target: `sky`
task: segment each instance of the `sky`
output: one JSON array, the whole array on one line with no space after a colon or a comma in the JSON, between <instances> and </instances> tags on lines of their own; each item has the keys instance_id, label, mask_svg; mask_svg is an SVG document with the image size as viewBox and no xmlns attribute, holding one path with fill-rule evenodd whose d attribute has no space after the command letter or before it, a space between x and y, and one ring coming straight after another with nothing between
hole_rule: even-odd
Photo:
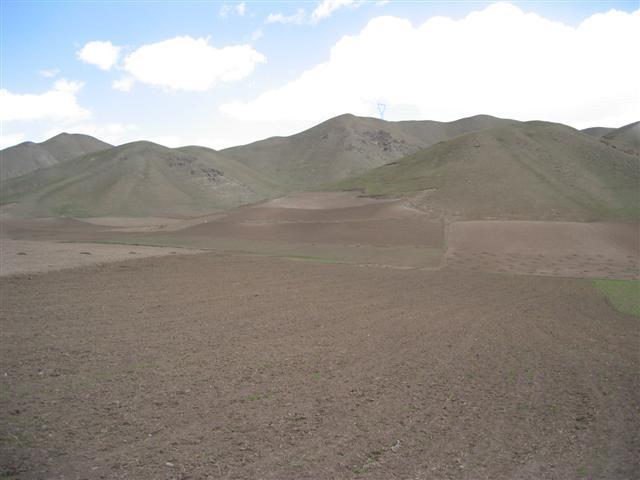
<instances>
[{"instance_id":1,"label":"sky","mask_svg":"<svg viewBox=\"0 0 640 480\"><path fill-rule=\"evenodd\" d=\"M479 114L524 120L546 120L583 128L594 126L617 127L640 120L640 61L636 60L640 36L640 1L539 1L519 2L314 0L310 1L52 1L0 0L0 149L24 141L42 141L63 131L89 134L116 145L145 138L170 147L194 144L220 149L276 135L290 135L343 113L397 120L451 120Z\"/></svg>"}]
</instances>

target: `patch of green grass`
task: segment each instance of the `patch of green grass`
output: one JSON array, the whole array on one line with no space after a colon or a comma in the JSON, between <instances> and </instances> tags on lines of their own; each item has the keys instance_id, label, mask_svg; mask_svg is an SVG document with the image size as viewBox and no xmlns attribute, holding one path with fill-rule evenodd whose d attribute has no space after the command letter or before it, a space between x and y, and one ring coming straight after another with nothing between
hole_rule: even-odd
<instances>
[{"instance_id":1,"label":"patch of green grass","mask_svg":"<svg viewBox=\"0 0 640 480\"><path fill-rule=\"evenodd\" d=\"M270 361L265 360L263 361L258 361L256 366L257 370L261 372L265 370L267 370L273 367L273 363Z\"/></svg>"},{"instance_id":2,"label":"patch of green grass","mask_svg":"<svg viewBox=\"0 0 640 480\"><path fill-rule=\"evenodd\" d=\"M111 370L101 370L103 371L99 371L94 374L94 379L99 382L108 381L112 380L113 379L117 376L117 373Z\"/></svg>"},{"instance_id":3,"label":"patch of green grass","mask_svg":"<svg viewBox=\"0 0 640 480\"><path fill-rule=\"evenodd\" d=\"M247 402L248 401L254 401L263 400L271 398L271 394L267 392L256 392L258 393L251 394L246 397Z\"/></svg>"},{"instance_id":4,"label":"patch of green grass","mask_svg":"<svg viewBox=\"0 0 640 480\"><path fill-rule=\"evenodd\" d=\"M156 367L155 363L151 362L146 362L142 361L144 362L133 363L129 365L126 369L126 372L131 374L132 373L136 373L142 370L146 370L151 369Z\"/></svg>"},{"instance_id":5,"label":"patch of green grass","mask_svg":"<svg viewBox=\"0 0 640 480\"><path fill-rule=\"evenodd\" d=\"M615 309L623 313L629 314L640 318L640 281L634 280L613 280L599 279L593 281L594 286L604 294Z\"/></svg>"},{"instance_id":6,"label":"patch of green grass","mask_svg":"<svg viewBox=\"0 0 640 480\"><path fill-rule=\"evenodd\" d=\"M296 414L295 415L289 418L288 420L292 422L301 422L306 420L306 417L302 415Z\"/></svg>"},{"instance_id":7,"label":"patch of green grass","mask_svg":"<svg viewBox=\"0 0 640 480\"><path fill-rule=\"evenodd\" d=\"M4 478L18 475L18 473L15 469L11 468L5 468L1 470L0 471L0 477Z\"/></svg>"},{"instance_id":8,"label":"patch of green grass","mask_svg":"<svg viewBox=\"0 0 640 480\"><path fill-rule=\"evenodd\" d=\"M351 467L352 472L358 475L364 474L365 473L365 469L363 467L356 465L355 465Z\"/></svg>"}]
</instances>

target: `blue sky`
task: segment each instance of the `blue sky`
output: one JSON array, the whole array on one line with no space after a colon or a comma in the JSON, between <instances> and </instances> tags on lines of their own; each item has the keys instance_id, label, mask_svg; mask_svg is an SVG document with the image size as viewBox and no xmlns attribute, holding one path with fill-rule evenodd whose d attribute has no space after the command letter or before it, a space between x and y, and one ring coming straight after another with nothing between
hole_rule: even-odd
<instances>
[{"instance_id":1,"label":"blue sky","mask_svg":"<svg viewBox=\"0 0 640 480\"><path fill-rule=\"evenodd\" d=\"M170 146L195 143L220 148L275 135L291 134L342 112L375 116L378 102L387 104L386 119L416 119L452 120L464 116L482 113L513 118L560 121L579 128L594 125L618 126L639 119L638 102L639 67L633 61L640 38L640 2L434 2L333 0L301 2L103 2L21 1L1 0L2 23L0 113L2 124L2 147L25 140L40 141L61 131L88 133L117 144L145 137Z\"/></svg>"}]
</instances>

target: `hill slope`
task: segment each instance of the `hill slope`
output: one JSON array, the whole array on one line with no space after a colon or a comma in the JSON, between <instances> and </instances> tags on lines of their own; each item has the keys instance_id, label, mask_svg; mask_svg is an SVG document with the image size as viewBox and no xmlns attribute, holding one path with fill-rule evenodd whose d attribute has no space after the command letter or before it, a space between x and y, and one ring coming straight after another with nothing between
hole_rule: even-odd
<instances>
[{"instance_id":1,"label":"hill slope","mask_svg":"<svg viewBox=\"0 0 640 480\"><path fill-rule=\"evenodd\" d=\"M527 122L517 125L469 133L438 144L398 161L334 185L334 189L358 189L369 195L406 195L424 192L421 202L424 207L447 217L472 219L493 218L592 220L599 219L637 219L640 211L638 185L640 181L640 163L637 157L611 148L599 141L566 126L542 122Z\"/></svg>"},{"instance_id":2,"label":"hill slope","mask_svg":"<svg viewBox=\"0 0 640 480\"><path fill-rule=\"evenodd\" d=\"M640 122L635 122L614 130L602 136L601 139L606 144L630 154L636 155L640 155Z\"/></svg>"},{"instance_id":3,"label":"hill slope","mask_svg":"<svg viewBox=\"0 0 640 480\"><path fill-rule=\"evenodd\" d=\"M257 201L273 196L275 191L271 185L263 182L247 167L212 150L199 147L187 147L175 150L148 142L134 142L101 152L90 154L3 182L1 203L19 202L17 213L39 216L64 215L83 217L98 216L188 216L204 214L220 209Z\"/></svg>"},{"instance_id":4,"label":"hill slope","mask_svg":"<svg viewBox=\"0 0 640 480\"><path fill-rule=\"evenodd\" d=\"M589 127L591 128L582 129L581 132L588 135L598 138L599 138L616 130L615 128L603 127Z\"/></svg>"},{"instance_id":5,"label":"hill slope","mask_svg":"<svg viewBox=\"0 0 640 480\"><path fill-rule=\"evenodd\" d=\"M62 133L42 143L25 142L0 151L0 179L4 180L26 174L38 169L48 167L83 155L108 149L112 145L87 135Z\"/></svg>"},{"instance_id":6,"label":"hill slope","mask_svg":"<svg viewBox=\"0 0 640 480\"><path fill-rule=\"evenodd\" d=\"M302 189L340 180L382 165L439 142L470 131L516 123L512 121L486 116L479 116L447 123L430 121L389 122L373 118L358 117L348 114L335 117L305 131L288 137L275 137L242 146L234 147L221 151L226 155L236 159L279 184L287 191Z\"/></svg>"}]
</instances>

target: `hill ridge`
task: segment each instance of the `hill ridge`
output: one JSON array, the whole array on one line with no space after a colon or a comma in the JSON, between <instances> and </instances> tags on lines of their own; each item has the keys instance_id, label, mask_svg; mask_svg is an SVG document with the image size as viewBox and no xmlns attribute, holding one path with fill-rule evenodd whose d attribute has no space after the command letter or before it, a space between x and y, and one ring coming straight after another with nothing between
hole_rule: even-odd
<instances>
[{"instance_id":1,"label":"hill ridge","mask_svg":"<svg viewBox=\"0 0 640 480\"><path fill-rule=\"evenodd\" d=\"M113 146L96 138L88 135L63 132L42 142L38 143L27 141L0 151L0 180L5 180L27 174L38 169L52 166L72 159L85 154L105 150Z\"/></svg>"}]
</instances>

